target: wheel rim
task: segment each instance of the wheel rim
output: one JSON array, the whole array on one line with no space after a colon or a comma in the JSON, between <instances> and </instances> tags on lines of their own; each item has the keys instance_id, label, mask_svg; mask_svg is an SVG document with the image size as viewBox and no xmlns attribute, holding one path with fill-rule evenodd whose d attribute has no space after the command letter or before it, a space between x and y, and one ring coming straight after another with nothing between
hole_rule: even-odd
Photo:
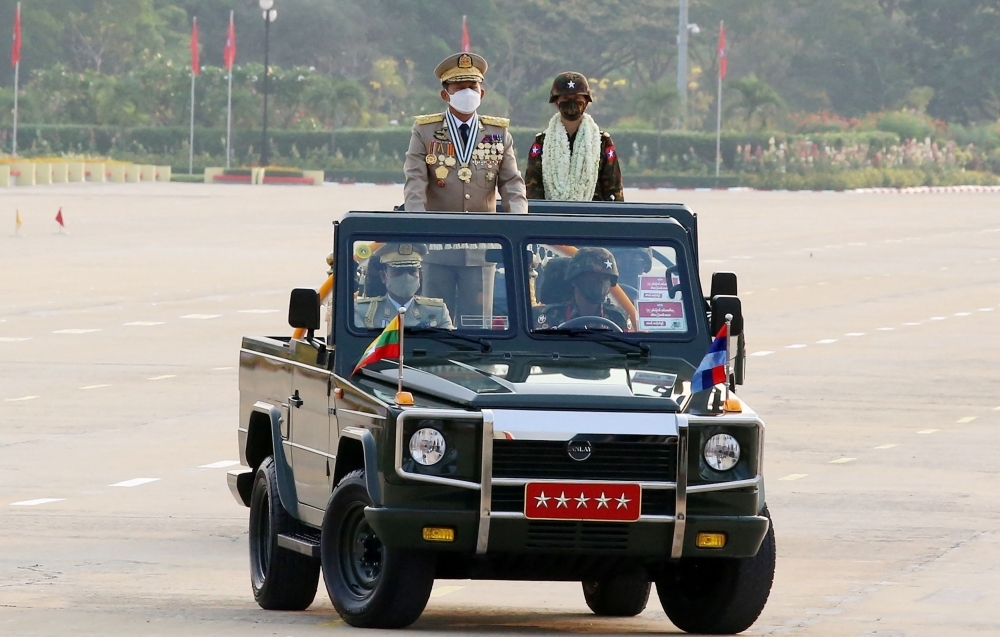
<instances>
[{"instance_id":1,"label":"wheel rim","mask_svg":"<svg viewBox=\"0 0 1000 637\"><path fill-rule=\"evenodd\" d=\"M253 535L251 545L251 557L255 580L261 585L266 578L271 556L270 505L268 494L264 492L261 496L256 518L253 522Z\"/></svg>"},{"instance_id":2,"label":"wheel rim","mask_svg":"<svg viewBox=\"0 0 1000 637\"><path fill-rule=\"evenodd\" d=\"M339 560L345 583L354 595L360 598L366 598L371 595L377 585L382 569L383 545L364 517L364 505L358 502L348 510L342 519L339 552Z\"/></svg>"}]
</instances>

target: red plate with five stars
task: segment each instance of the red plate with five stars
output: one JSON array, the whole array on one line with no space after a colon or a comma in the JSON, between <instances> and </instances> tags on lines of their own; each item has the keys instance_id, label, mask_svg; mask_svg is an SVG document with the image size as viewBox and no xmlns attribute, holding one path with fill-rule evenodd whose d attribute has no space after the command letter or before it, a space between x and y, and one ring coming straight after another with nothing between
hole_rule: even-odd
<instances>
[{"instance_id":1,"label":"red plate with five stars","mask_svg":"<svg viewBox=\"0 0 1000 637\"><path fill-rule=\"evenodd\" d=\"M527 519L603 521L638 521L641 510L641 487L637 484L623 484L609 483L589 484L567 483L528 483L525 488L525 501L524 514Z\"/></svg>"}]
</instances>

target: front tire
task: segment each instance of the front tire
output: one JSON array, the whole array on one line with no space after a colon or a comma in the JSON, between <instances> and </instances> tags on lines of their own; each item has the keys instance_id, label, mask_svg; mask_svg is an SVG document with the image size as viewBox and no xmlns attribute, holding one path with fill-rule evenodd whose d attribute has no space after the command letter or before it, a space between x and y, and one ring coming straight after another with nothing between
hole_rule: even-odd
<instances>
[{"instance_id":1,"label":"front tire","mask_svg":"<svg viewBox=\"0 0 1000 637\"><path fill-rule=\"evenodd\" d=\"M772 585L775 567L775 543L773 525L769 525L768 531L756 556L749 558L683 558L670 566L656 581L657 592L662 608L674 625L686 632L704 634L736 634L749 628L757 619L765 606ZM766 507L762 513L770 520Z\"/></svg>"},{"instance_id":2,"label":"front tire","mask_svg":"<svg viewBox=\"0 0 1000 637\"><path fill-rule=\"evenodd\" d=\"M318 588L319 563L313 559L277 546L278 534L294 532L300 524L289 515L282 505L278 494L276 470L273 458L268 456L260 466L256 475L250 502L249 533L251 582L255 599L262 608L269 610L303 610L309 607L314 599Z\"/></svg>"},{"instance_id":3,"label":"front tire","mask_svg":"<svg viewBox=\"0 0 1000 637\"><path fill-rule=\"evenodd\" d=\"M652 585L642 573L623 573L607 579L584 581L582 584L585 600L589 608L598 616L619 617L631 617L640 614L646 607Z\"/></svg>"},{"instance_id":4,"label":"front tire","mask_svg":"<svg viewBox=\"0 0 1000 637\"><path fill-rule=\"evenodd\" d=\"M435 558L432 553L391 549L384 546L365 519L364 509L373 503L368 493L363 470L357 470L345 476L334 490L324 517L321 544L321 559L324 578L330 599L342 619L351 626L363 628L404 628L417 620L426 606L434 581Z\"/></svg>"}]
</instances>

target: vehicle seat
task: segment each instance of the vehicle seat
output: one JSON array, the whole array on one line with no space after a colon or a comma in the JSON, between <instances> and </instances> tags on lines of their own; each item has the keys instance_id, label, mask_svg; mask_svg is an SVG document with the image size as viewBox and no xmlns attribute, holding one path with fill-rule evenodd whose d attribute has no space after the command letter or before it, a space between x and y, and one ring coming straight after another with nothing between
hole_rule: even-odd
<instances>
[{"instance_id":1,"label":"vehicle seat","mask_svg":"<svg viewBox=\"0 0 1000 637\"><path fill-rule=\"evenodd\" d=\"M536 297L539 303L546 305L569 302L572 298L573 288L565 281L565 274L571 259L567 257L554 257L549 259L541 270L538 276L536 291Z\"/></svg>"}]
</instances>

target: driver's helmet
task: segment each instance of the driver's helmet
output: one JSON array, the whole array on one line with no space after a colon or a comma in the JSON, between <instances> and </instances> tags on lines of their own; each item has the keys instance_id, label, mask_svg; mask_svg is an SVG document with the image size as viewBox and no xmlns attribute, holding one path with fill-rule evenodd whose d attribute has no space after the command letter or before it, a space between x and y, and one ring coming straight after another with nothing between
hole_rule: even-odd
<instances>
[{"instance_id":1,"label":"driver's helmet","mask_svg":"<svg viewBox=\"0 0 1000 637\"><path fill-rule=\"evenodd\" d=\"M567 268L565 277L567 281L571 282L579 275L588 272L593 272L610 276L612 287L618 284L619 273L615 259L609 250L599 247L583 247L573 256Z\"/></svg>"}]
</instances>

